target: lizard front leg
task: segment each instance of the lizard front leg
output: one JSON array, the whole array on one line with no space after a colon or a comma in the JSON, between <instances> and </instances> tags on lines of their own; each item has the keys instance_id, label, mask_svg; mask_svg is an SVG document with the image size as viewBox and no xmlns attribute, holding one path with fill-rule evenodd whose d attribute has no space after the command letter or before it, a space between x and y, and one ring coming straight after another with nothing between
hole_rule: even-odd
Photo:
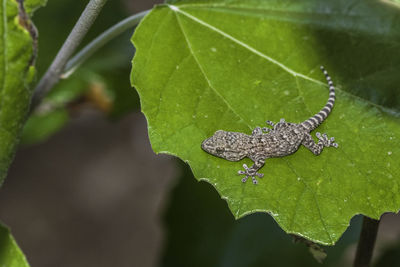
<instances>
[{"instance_id":1,"label":"lizard front leg","mask_svg":"<svg viewBox=\"0 0 400 267\"><path fill-rule=\"evenodd\" d=\"M326 134L322 134L322 135L318 132L317 131L316 135L318 139L318 143L315 143L311 135L310 134L306 134L302 144L307 148L313 153L318 156L322 151L324 147L330 147L332 146L337 148L338 144L334 142L335 140L333 136L329 140Z\"/></svg>"},{"instance_id":2,"label":"lizard front leg","mask_svg":"<svg viewBox=\"0 0 400 267\"><path fill-rule=\"evenodd\" d=\"M255 177L256 176L260 177L261 178L265 175L257 172L265 163L265 159L264 158L260 158L255 160L253 165L249 168L246 164L243 164L244 172L243 170L239 170L238 173L240 175L246 175L242 180L243 183L246 182L249 177L251 177L253 182L253 184L257 184L258 182Z\"/></svg>"},{"instance_id":3,"label":"lizard front leg","mask_svg":"<svg viewBox=\"0 0 400 267\"><path fill-rule=\"evenodd\" d=\"M266 123L267 124L272 127L272 129L265 127L261 128L262 132L268 133L268 132L272 131L275 125L275 123L271 122L273 121L267 120Z\"/></svg>"}]
</instances>

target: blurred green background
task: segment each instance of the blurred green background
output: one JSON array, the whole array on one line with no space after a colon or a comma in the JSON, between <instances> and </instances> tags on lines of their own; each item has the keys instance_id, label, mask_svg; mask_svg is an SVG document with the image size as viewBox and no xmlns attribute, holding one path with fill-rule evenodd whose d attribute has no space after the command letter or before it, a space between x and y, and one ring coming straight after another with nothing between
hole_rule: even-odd
<instances>
[{"instance_id":1,"label":"blurred green background","mask_svg":"<svg viewBox=\"0 0 400 267\"><path fill-rule=\"evenodd\" d=\"M220 199L213 187L203 182L197 183L187 165L169 156L154 155L148 141L145 118L140 114L139 101L136 91L130 87L129 74L134 50L129 40L133 32L133 28L110 43L98 52L68 79L60 82L30 119L23 134L23 143L4 185L0 190L0 219L8 225L32 266L252 266L321 266L312 256L304 244L294 244L291 237L283 232L268 214L253 214L235 222L224 200ZM48 5L35 13L34 21L40 33L37 67L39 78L43 74L77 20L87 1L72 2L65 0L49 0ZM400 221L398 216L386 215L382 221L375 256L376 266L400 266L397 255L400 251ZM157 1L144 1L115 0L108 2L86 38L84 44L117 22L130 15L152 7ZM354 217L347 231L335 247L326 248L328 255L322 266L350 266L352 261L360 229L361 217Z\"/></svg>"}]
</instances>

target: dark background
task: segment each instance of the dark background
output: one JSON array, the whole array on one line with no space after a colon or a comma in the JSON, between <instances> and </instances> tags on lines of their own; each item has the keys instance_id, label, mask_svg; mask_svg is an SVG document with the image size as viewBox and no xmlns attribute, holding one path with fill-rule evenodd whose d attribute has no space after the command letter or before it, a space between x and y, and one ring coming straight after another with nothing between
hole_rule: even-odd
<instances>
[{"instance_id":1,"label":"dark background","mask_svg":"<svg viewBox=\"0 0 400 267\"><path fill-rule=\"evenodd\" d=\"M129 80L130 64L134 51L129 41L133 28L95 54L71 79L82 79L87 71L97 74L105 83L114 96L115 103L110 111L105 112L86 98L81 98L68 106L70 119L63 129L42 142L21 146L0 193L0 219L10 227L14 236L33 267L68 266L234 266L319 266L303 244L293 244L291 237L285 234L268 214L257 214L235 221L229 211L226 204L209 184L196 181L185 164L169 156L153 154L149 143L145 118L140 112L138 97ZM40 34L39 44L38 77L44 72L62 44L87 2L81 1L49 0L48 5L35 13L34 20ZM106 29L127 16L151 8L156 1L144 1L114 0L108 2L85 40L89 41ZM376 260L379 266L395 266L399 249L400 221L398 217L388 214L383 217L377 243ZM328 256L323 266L351 266L362 218L356 216L351 222L351 226L334 248L327 248Z\"/></svg>"}]
</instances>

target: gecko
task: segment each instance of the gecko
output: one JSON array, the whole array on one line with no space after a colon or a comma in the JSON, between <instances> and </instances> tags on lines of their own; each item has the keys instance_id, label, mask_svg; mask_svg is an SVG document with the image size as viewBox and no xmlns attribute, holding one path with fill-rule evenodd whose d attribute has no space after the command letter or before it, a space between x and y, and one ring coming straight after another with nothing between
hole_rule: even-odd
<instances>
[{"instance_id":1,"label":"gecko","mask_svg":"<svg viewBox=\"0 0 400 267\"><path fill-rule=\"evenodd\" d=\"M243 163L244 170L238 170L238 175L245 175L241 182L245 183L250 176L254 185L258 183L256 176L262 178L264 174L256 172L264 166L266 159L277 157L283 157L292 154L298 150L301 144L316 155L320 155L324 147L338 147L334 137L328 138L327 134L315 133L319 141L316 143L310 133L320 125L328 116L332 111L335 101L335 88L331 79L327 71L321 65L321 69L324 74L328 84L329 90L329 97L327 103L318 113L301 123L293 123L287 122L282 118L278 123L274 123L268 120L266 123L273 128L262 127L257 127L253 130L251 135L239 132L234 132L221 130L217 130L212 136L204 140L201 145L202 149L212 155L231 161L239 161L246 157L250 158L255 163L250 167Z\"/></svg>"}]
</instances>

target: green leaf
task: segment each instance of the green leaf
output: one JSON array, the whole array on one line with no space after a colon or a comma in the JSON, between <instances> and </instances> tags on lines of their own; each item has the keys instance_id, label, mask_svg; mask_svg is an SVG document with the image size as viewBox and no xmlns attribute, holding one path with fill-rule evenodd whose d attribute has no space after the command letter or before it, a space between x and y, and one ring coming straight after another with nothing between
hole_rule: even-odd
<instances>
[{"instance_id":1,"label":"green leaf","mask_svg":"<svg viewBox=\"0 0 400 267\"><path fill-rule=\"evenodd\" d=\"M33 66L36 55L36 42L37 34L29 18L32 13L26 13L23 4L27 6L27 11L30 12L40 6L45 4L46 0L35 0L19 1L13 0L2 0L0 11L1 20L0 21L0 118L0 186L6 175L8 167L13 157L29 106L32 91L29 87L29 84L32 80L34 72Z\"/></svg>"},{"instance_id":2,"label":"green leaf","mask_svg":"<svg viewBox=\"0 0 400 267\"><path fill-rule=\"evenodd\" d=\"M10 232L8 228L0 224L0 266L11 267L28 267L29 265L24 255L16 243Z\"/></svg>"},{"instance_id":3,"label":"green leaf","mask_svg":"<svg viewBox=\"0 0 400 267\"><path fill-rule=\"evenodd\" d=\"M174 1L175 5L163 5L156 8L142 21L132 39L137 51L134 59L131 80L139 93L143 112L148 120L150 140L155 151L178 156L190 165L196 178L212 183L237 219L255 212L269 212L286 233L293 233L322 244L333 245L347 228L352 217L358 213L377 219L385 212L397 212L400 207L400 175L399 160L400 148L399 91L400 77L398 71L400 64L400 10L380 1L333 0L327 1L255 1L193 1ZM265 120L278 121L281 117L290 122L302 122L319 111L327 101L328 91L323 75L319 70L319 65L324 65L338 85L336 105L331 115L317 130L336 138L340 148L326 148L319 157L302 147L291 156L268 159L261 171L265 175L256 186L248 182L243 184L237 174L243 163L252 164L249 159L232 162L212 156L201 150L201 142L219 129L249 134L257 126L265 126Z\"/></svg>"},{"instance_id":4,"label":"green leaf","mask_svg":"<svg viewBox=\"0 0 400 267\"><path fill-rule=\"evenodd\" d=\"M69 120L69 116L68 112L66 108L58 108L42 114L35 114L30 117L25 125L23 132L21 136L21 143L26 145L42 142L46 140L65 126Z\"/></svg>"}]
</instances>

